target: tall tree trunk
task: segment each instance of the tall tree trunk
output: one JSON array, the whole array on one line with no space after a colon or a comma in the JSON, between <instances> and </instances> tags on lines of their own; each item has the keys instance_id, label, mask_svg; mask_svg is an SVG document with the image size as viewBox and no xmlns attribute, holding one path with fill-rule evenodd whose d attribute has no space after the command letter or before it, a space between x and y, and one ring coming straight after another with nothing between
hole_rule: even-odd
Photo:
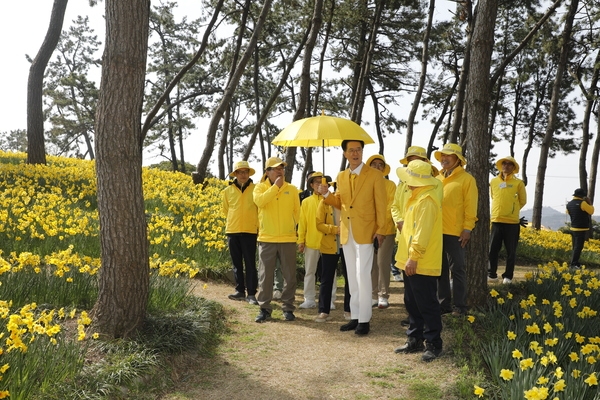
<instances>
[{"instance_id":1,"label":"tall tree trunk","mask_svg":"<svg viewBox=\"0 0 600 400\"><path fill-rule=\"evenodd\" d=\"M469 69L471 65L471 57L472 37L473 25L472 2L469 0L464 2L457 2L457 7L461 4L467 20L465 53L461 71L455 104L454 118L448 139L448 142L453 143L458 143L461 126L463 119L463 114L465 103L467 82L468 82Z\"/></svg>"},{"instance_id":2,"label":"tall tree trunk","mask_svg":"<svg viewBox=\"0 0 600 400\"><path fill-rule=\"evenodd\" d=\"M562 80L566 70L569 59L569 52L571 45L571 35L575 16L578 8L579 0L572 0L566 18L562 38L562 44L559 62L556 73L552 94L548 122L545 134L540 150L540 155L536 180L532 220L532 226L536 229L541 229L542 209L542 205L544 190L544 183L548 157L550 147L552 143L556 125Z\"/></svg>"},{"instance_id":3,"label":"tall tree trunk","mask_svg":"<svg viewBox=\"0 0 600 400\"><path fill-rule=\"evenodd\" d=\"M408 148L412 145L412 141L414 128L414 123L426 81L429 56L428 52L429 46L429 40L433 22L433 18L435 7L435 0L430 0L429 9L428 20L423 40L423 46L421 64L421 72L418 86L409 115L407 125L405 150L404 154L408 153Z\"/></svg>"},{"instance_id":4,"label":"tall tree trunk","mask_svg":"<svg viewBox=\"0 0 600 400\"><path fill-rule=\"evenodd\" d=\"M46 159L44 129L44 124L43 103L42 99L44 72L49 61L59 41L68 0L55 0L53 6L48 30L38 53L30 66L27 90L27 137L28 141L27 150L27 164L46 164Z\"/></svg>"},{"instance_id":5,"label":"tall tree trunk","mask_svg":"<svg viewBox=\"0 0 600 400\"><path fill-rule=\"evenodd\" d=\"M242 76L246 66L252 55L256 46L267 16L271 8L272 0L265 0L264 4L250 40L246 49L239 63L236 67L235 73L225 89L223 97L220 103L212 116L207 133L206 145L201 158L197 166L197 171L192 174L194 182L196 184L204 182L207 172L208 164L214 150L216 135L219 125L225 111L232 99L238 84Z\"/></svg>"},{"instance_id":6,"label":"tall tree trunk","mask_svg":"<svg viewBox=\"0 0 600 400\"><path fill-rule=\"evenodd\" d=\"M106 34L96 126L96 165L99 219L100 223L101 264L98 299L92 311L95 329L100 333L112 338L130 337L141 327L145 320L149 289L149 264L147 230L142 184L142 132L140 123L142 112L148 43L150 0L105 0Z\"/></svg>"},{"instance_id":7,"label":"tall tree trunk","mask_svg":"<svg viewBox=\"0 0 600 400\"><path fill-rule=\"evenodd\" d=\"M586 103L584 111L582 127L582 138L579 161L579 187L587 190L588 188L586 165L587 157L587 152L589 147L590 135L590 124L591 116L598 98L596 97L598 81L600 77L600 51L597 51L596 57L594 63L594 68L589 89L586 89L576 73L571 72L571 74L577 82L586 100Z\"/></svg>"},{"instance_id":8,"label":"tall tree trunk","mask_svg":"<svg viewBox=\"0 0 600 400\"><path fill-rule=\"evenodd\" d=\"M589 180L588 195L593 204L594 200L598 169L598 164L600 156L600 122L597 125L596 137L592 153Z\"/></svg>"},{"instance_id":9,"label":"tall tree trunk","mask_svg":"<svg viewBox=\"0 0 600 400\"><path fill-rule=\"evenodd\" d=\"M487 274L490 218L488 185L489 177L489 158L491 139L488 127L491 97L490 76L491 57L494 44L494 31L497 12L497 0L481 0L479 3L472 38L471 61L469 68L469 79L467 95L467 108L468 116L467 137L469 144L469 157L468 170L475 178L478 189L478 221L467 247L467 271L468 303L472 306L484 306L487 296Z\"/></svg>"},{"instance_id":10,"label":"tall tree trunk","mask_svg":"<svg viewBox=\"0 0 600 400\"><path fill-rule=\"evenodd\" d=\"M292 121L295 121L306 117L306 113L308 109L308 100L310 93L310 72L313 52L322 24L323 0L316 0L315 2L310 33L305 47L300 84L300 90L297 108ZM290 182L292 178L294 169L297 147L288 147L286 151L285 160L287 164L285 168L285 175L286 181Z\"/></svg>"},{"instance_id":11,"label":"tall tree trunk","mask_svg":"<svg viewBox=\"0 0 600 400\"><path fill-rule=\"evenodd\" d=\"M444 105L442 110L434 125L434 127L431 133L427 148L427 157L431 160L431 155L434 149L433 144L440 128L446 116L448 115L448 120L450 123L452 112L447 110L450 108L450 104L455 92L459 82L459 78L457 77L454 82L453 85L444 102Z\"/></svg>"}]
</instances>

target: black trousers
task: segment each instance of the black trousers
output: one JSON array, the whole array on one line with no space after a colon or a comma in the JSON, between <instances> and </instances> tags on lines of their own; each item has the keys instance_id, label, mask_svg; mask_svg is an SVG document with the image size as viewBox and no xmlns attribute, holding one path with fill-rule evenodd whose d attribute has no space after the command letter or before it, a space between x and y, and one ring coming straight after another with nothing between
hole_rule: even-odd
<instances>
[{"instance_id":1,"label":"black trousers","mask_svg":"<svg viewBox=\"0 0 600 400\"><path fill-rule=\"evenodd\" d=\"M233 270L236 283L236 291L242 293L246 293L250 296L254 296L257 292L258 278L256 263L257 234L243 233L228 234L228 244L233 266ZM244 264L246 268L244 275Z\"/></svg>"},{"instance_id":2,"label":"black trousers","mask_svg":"<svg viewBox=\"0 0 600 400\"><path fill-rule=\"evenodd\" d=\"M322 271L319 292L319 312L329 314L330 310L333 284L333 280L334 280L339 258L339 254L321 254L320 260L321 270Z\"/></svg>"},{"instance_id":3,"label":"black trousers","mask_svg":"<svg viewBox=\"0 0 600 400\"><path fill-rule=\"evenodd\" d=\"M441 335L442 327L441 310L437 295L437 276L416 275L408 276L404 273L405 301L405 306L409 316L409 326L406 332L408 336L417 339L425 339L427 343L432 344L438 349L442 348L442 340Z\"/></svg>"},{"instance_id":4,"label":"black trousers","mask_svg":"<svg viewBox=\"0 0 600 400\"><path fill-rule=\"evenodd\" d=\"M520 223L514 224L492 222L492 225L490 238L489 261L488 276L491 278L497 278L498 256L503 244L504 244L507 255L505 272L502 275L503 278L513 279L516 256L516 251L520 234Z\"/></svg>"},{"instance_id":5,"label":"black trousers","mask_svg":"<svg viewBox=\"0 0 600 400\"><path fill-rule=\"evenodd\" d=\"M587 231L571 231L572 239L572 249L573 247L572 257L570 263L570 267L580 267L581 265L579 260L582 250L584 246Z\"/></svg>"}]
</instances>

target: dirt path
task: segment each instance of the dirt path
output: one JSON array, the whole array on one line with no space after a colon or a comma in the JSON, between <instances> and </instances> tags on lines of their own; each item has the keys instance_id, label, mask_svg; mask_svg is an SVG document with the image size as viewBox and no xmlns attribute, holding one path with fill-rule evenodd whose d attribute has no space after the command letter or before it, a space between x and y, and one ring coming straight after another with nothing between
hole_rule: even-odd
<instances>
[{"instance_id":1,"label":"dirt path","mask_svg":"<svg viewBox=\"0 0 600 400\"><path fill-rule=\"evenodd\" d=\"M362 338L352 332L340 332L339 327L346 322L343 317L343 290L339 288L332 321L325 323L313 322L318 310L296 310L296 320L290 323L283 320L279 303L274 303L273 320L261 324L253 322L259 308L243 302L228 300L227 295L233 292L233 285L215 282L201 282L195 290L197 295L225 304L230 331L225 337L214 358L206 359L202 369L181 377L180 391L163 398L169 400L184 399L239 400L246 399L274 400L285 399L428 399L455 399L449 391L459 372L449 357L443 357L431 363L424 363L420 360L421 354L397 355L392 350L406 341L405 331L398 322L407 316L402 301L403 283L391 282L390 308L382 310L374 308L370 334ZM296 305L302 303L302 290L298 289L296 295ZM446 353L452 350L445 346Z\"/></svg>"}]
</instances>

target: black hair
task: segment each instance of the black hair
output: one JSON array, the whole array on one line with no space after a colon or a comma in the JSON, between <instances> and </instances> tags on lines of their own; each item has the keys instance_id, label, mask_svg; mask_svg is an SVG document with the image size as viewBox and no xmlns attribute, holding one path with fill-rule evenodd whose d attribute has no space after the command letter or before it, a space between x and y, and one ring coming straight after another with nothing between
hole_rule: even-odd
<instances>
[{"instance_id":1,"label":"black hair","mask_svg":"<svg viewBox=\"0 0 600 400\"><path fill-rule=\"evenodd\" d=\"M344 152L345 152L347 148L347 144L350 142L354 142L352 141L358 142L361 144L361 148L364 148L364 141L355 139L352 139L348 140L343 140L341 146Z\"/></svg>"}]
</instances>

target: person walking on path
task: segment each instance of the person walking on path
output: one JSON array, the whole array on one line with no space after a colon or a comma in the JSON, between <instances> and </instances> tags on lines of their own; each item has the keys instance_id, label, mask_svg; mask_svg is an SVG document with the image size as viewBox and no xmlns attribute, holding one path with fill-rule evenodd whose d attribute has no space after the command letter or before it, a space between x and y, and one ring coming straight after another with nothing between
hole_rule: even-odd
<instances>
[{"instance_id":1,"label":"person walking on path","mask_svg":"<svg viewBox=\"0 0 600 400\"><path fill-rule=\"evenodd\" d=\"M463 169L467 162L462 153L462 147L453 143L447 143L442 150L434 152L435 157L441 164L442 169L437 177L443 184L442 214L443 218L443 245L442 272L439 280L438 295L441 303L442 313L451 313L456 316L465 315L467 311L467 282L465 262L465 248L469 241L477 220L478 189L474 178ZM452 287L450 283L450 272L452 277Z\"/></svg>"},{"instance_id":2,"label":"person walking on path","mask_svg":"<svg viewBox=\"0 0 600 400\"><path fill-rule=\"evenodd\" d=\"M303 309L316 308L316 286L315 278L319 261L321 254L320 250L323 236L323 233L317 228L317 208L323 197L318 193L316 189L321 183L323 176L322 172L313 172L308 180L308 184L311 189L312 194L301 202L300 211L300 218L298 226L298 236L297 243L299 252L304 253L305 265L304 288L304 302L298 307Z\"/></svg>"},{"instance_id":3,"label":"person walking on path","mask_svg":"<svg viewBox=\"0 0 600 400\"><path fill-rule=\"evenodd\" d=\"M488 281L493 281L497 280L498 256L504 242L507 255L505 271L502 275L504 284L511 284L513 277L516 258L516 251L519 239L521 223L519 213L527 201L527 197L524 182L515 176L519 171L519 165L513 157L508 156L497 160L496 166L500 173L490 181L490 196L492 200L491 215L491 229L489 255Z\"/></svg>"},{"instance_id":4,"label":"person walking on path","mask_svg":"<svg viewBox=\"0 0 600 400\"><path fill-rule=\"evenodd\" d=\"M442 325L440 305L437 294L437 280L441 273L442 255L442 206L435 179L431 174L431 165L420 159L409 162L408 167L399 171L400 178L411 190L404 213L405 221L400 239L403 243L402 247L408 251L398 251L396 255L397 266L405 272L405 306L409 316L409 325L406 332L408 337L406 344L395 349L396 353L412 353L425 350L421 360L429 362L441 355L443 342L441 337Z\"/></svg>"},{"instance_id":5,"label":"person walking on path","mask_svg":"<svg viewBox=\"0 0 600 400\"><path fill-rule=\"evenodd\" d=\"M570 232L572 236L572 255L570 263L570 267L575 268L581 267L579 259L584 246L587 234L591 226L591 216L594 212L594 208L590 200L587 196L587 190L579 188L574 192L572 201L568 202L566 208L571 220L571 225Z\"/></svg>"},{"instance_id":6,"label":"person walking on path","mask_svg":"<svg viewBox=\"0 0 600 400\"><path fill-rule=\"evenodd\" d=\"M293 313L296 287L296 225L299 219L300 205L298 190L295 186L284 181L284 168L287 164L277 157L271 157L266 162L265 174L260 183L256 185L253 194L254 201L258 208L259 230L258 234L259 266L258 277L259 289L257 299L261 310L254 321L263 322L271 318L274 274L277 260L279 260L284 281L284 285L281 299L284 318L288 321L292 321L296 318Z\"/></svg>"},{"instance_id":7,"label":"person walking on path","mask_svg":"<svg viewBox=\"0 0 600 400\"><path fill-rule=\"evenodd\" d=\"M318 322L325 322L331 319L329 315L333 303L332 296L336 288L335 279L338 262L340 257L339 238L339 227L336 223L338 210L320 200L316 212L316 224L317 228L322 234L320 249L321 257L321 281L319 293L319 314L315 321Z\"/></svg>"},{"instance_id":8,"label":"person walking on path","mask_svg":"<svg viewBox=\"0 0 600 400\"><path fill-rule=\"evenodd\" d=\"M340 241L342 245L347 268L350 297L351 320L339 328L343 331L354 330L357 335L365 335L369 333L372 313L371 293L372 291L371 274L374 252L374 239L381 246L385 237L386 210L387 200L383 175L378 171L366 165L362 162L364 141L346 140L341 143L344 155L349 164L349 168L339 173L336 180L337 186L335 193L330 193L324 184L319 187L320 192L324 197L324 202L341 210Z\"/></svg>"},{"instance_id":9,"label":"person walking on path","mask_svg":"<svg viewBox=\"0 0 600 400\"><path fill-rule=\"evenodd\" d=\"M382 246L377 248L375 252L371 276L372 282L372 305L384 310L389 307L390 283L390 261L393 255L395 242L396 227L392 218L390 209L393 202L396 188L396 184L388 179L384 178L387 197L385 236ZM384 177L388 176L391 170L390 166L386 163L383 155L378 154L371 156L365 164L380 171Z\"/></svg>"},{"instance_id":10,"label":"person walking on path","mask_svg":"<svg viewBox=\"0 0 600 400\"><path fill-rule=\"evenodd\" d=\"M227 297L233 300L247 300L250 304L258 305L255 295L256 295L258 281L256 265L256 253L258 229L258 211L253 199L253 192L255 185L250 177L255 174L255 170L250 167L247 161L239 161L234 164L234 168L229 176L234 178L227 188L222 191L222 207L226 220L226 232L236 285L234 293ZM246 271L244 275L244 263Z\"/></svg>"}]
</instances>

